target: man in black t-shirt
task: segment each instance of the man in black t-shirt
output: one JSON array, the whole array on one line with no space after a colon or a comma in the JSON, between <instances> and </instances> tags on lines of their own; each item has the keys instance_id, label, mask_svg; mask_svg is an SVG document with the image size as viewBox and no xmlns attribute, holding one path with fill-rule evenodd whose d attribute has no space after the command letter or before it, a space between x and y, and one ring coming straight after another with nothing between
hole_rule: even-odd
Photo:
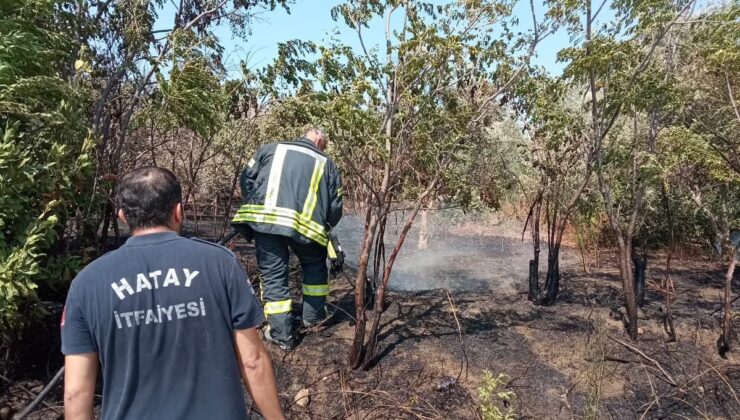
<instances>
[{"instance_id":1,"label":"man in black t-shirt","mask_svg":"<svg viewBox=\"0 0 740 420\"><path fill-rule=\"evenodd\" d=\"M107 254L90 264L75 278L70 289L62 318L62 351L65 355L65 418L70 419L92 419L94 394L98 365L102 367L103 388L102 419L243 419L247 415L240 379L240 373L261 413L268 419L282 419L271 362L256 329L265 320L245 273L235 257L228 249L203 241L178 236L184 216L181 201L181 188L174 174L164 169L150 167L136 170L125 176L119 186L119 217L129 225L133 236L119 249Z\"/></svg>"}]
</instances>

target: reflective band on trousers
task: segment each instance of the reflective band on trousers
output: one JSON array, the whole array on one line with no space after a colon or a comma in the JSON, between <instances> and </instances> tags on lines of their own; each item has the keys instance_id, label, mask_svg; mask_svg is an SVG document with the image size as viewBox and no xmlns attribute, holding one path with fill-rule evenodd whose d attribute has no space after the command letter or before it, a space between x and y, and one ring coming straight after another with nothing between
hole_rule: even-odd
<instances>
[{"instance_id":1,"label":"reflective band on trousers","mask_svg":"<svg viewBox=\"0 0 740 420\"><path fill-rule=\"evenodd\" d=\"M329 284L319 285L311 285L303 284L303 294L309 296L327 296L329 293Z\"/></svg>"},{"instance_id":2,"label":"reflective band on trousers","mask_svg":"<svg viewBox=\"0 0 740 420\"><path fill-rule=\"evenodd\" d=\"M274 315L278 314L287 313L291 311L292 300L288 299L289 300L278 301L264 302L264 313L267 315Z\"/></svg>"}]
</instances>

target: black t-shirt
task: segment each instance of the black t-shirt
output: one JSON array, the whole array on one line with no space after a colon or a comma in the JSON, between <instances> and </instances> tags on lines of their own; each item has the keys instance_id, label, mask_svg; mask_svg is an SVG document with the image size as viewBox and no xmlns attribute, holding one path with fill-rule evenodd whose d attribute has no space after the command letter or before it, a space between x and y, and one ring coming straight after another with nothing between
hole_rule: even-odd
<instances>
[{"instance_id":1,"label":"black t-shirt","mask_svg":"<svg viewBox=\"0 0 740 420\"><path fill-rule=\"evenodd\" d=\"M62 352L67 355L97 352L102 366L103 382L102 419L244 419L246 415L239 367L235 356L233 330L256 327L263 322L262 312L244 271L233 254L226 248L203 241L187 239L170 232L131 237L120 249L101 257L86 267L72 282L62 319Z\"/></svg>"}]
</instances>

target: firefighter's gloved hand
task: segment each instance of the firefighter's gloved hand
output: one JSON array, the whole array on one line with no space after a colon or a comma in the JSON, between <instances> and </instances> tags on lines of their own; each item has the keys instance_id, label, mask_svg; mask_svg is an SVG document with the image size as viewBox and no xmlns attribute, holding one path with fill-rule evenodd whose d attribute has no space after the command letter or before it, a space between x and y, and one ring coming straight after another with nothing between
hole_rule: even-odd
<instances>
[{"instance_id":1,"label":"firefighter's gloved hand","mask_svg":"<svg viewBox=\"0 0 740 420\"><path fill-rule=\"evenodd\" d=\"M333 278L339 273L343 272L343 267L345 255L338 238L336 234L332 232L329 232L329 241L327 245L327 251L328 257L330 261L330 274Z\"/></svg>"},{"instance_id":2,"label":"firefighter's gloved hand","mask_svg":"<svg viewBox=\"0 0 740 420\"><path fill-rule=\"evenodd\" d=\"M254 236L253 231L249 225L245 223L232 223L231 225L233 229L239 233L243 237L247 243L252 243Z\"/></svg>"}]
</instances>

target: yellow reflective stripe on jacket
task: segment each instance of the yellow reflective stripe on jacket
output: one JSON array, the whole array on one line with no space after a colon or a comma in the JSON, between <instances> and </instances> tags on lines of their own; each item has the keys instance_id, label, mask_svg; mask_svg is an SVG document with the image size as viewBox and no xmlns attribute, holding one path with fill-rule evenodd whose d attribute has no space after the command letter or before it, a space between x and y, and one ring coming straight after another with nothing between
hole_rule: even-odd
<instances>
[{"instance_id":1,"label":"yellow reflective stripe on jacket","mask_svg":"<svg viewBox=\"0 0 740 420\"><path fill-rule=\"evenodd\" d=\"M324 228L313 220L308 220L300 214L291 209L278 207L270 208L260 205L243 205L237 212L232 222L238 223L249 222L275 224L288 227L323 246L327 245L328 239Z\"/></svg>"},{"instance_id":2,"label":"yellow reflective stripe on jacket","mask_svg":"<svg viewBox=\"0 0 740 420\"><path fill-rule=\"evenodd\" d=\"M308 237L318 237L325 247L327 245L326 230L320 225L312 220L306 220L299 214L295 211L290 209L277 207L269 209L259 205L248 205L243 206L238 210L234 219L235 223L247 222L272 223L287 226L303 233L303 231L309 231Z\"/></svg>"},{"instance_id":3,"label":"yellow reflective stripe on jacket","mask_svg":"<svg viewBox=\"0 0 740 420\"><path fill-rule=\"evenodd\" d=\"M309 296L327 296L329 293L329 284L319 285L313 285L303 284L303 294Z\"/></svg>"},{"instance_id":4,"label":"yellow reflective stripe on jacket","mask_svg":"<svg viewBox=\"0 0 740 420\"><path fill-rule=\"evenodd\" d=\"M325 228L321 225L313 220L309 217L305 217L294 210L289 208L277 207L269 207L257 204L246 204L241 206L237 212L237 216L240 214L251 213L266 214L280 216L295 219L301 224L321 235L325 235Z\"/></svg>"},{"instance_id":5,"label":"yellow reflective stripe on jacket","mask_svg":"<svg viewBox=\"0 0 740 420\"><path fill-rule=\"evenodd\" d=\"M323 176L325 165L325 163L316 159L306 200L305 199L302 215L306 220L311 220L318 198L318 192L320 181Z\"/></svg>"},{"instance_id":6,"label":"yellow reflective stripe on jacket","mask_svg":"<svg viewBox=\"0 0 740 420\"><path fill-rule=\"evenodd\" d=\"M264 307L264 313L267 315L274 315L278 314L287 313L291 311L292 300L288 299L289 300L277 301L265 302Z\"/></svg>"},{"instance_id":7,"label":"yellow reflective stripe on jacket","mask_svg":"<svg viewBox=\"0 0 740 420\"><path fill-rule=\"evenodd\" d=\"M290 228L311 240L325 247L328 241L325 236L321 236L304 226L300 225L293 219L287 218L283 216L278 216L259 214L247 213L249 214L240 215L234 219L234 223L250 222L274 224L284 226Z\"/></svg>"}]
</instances>

